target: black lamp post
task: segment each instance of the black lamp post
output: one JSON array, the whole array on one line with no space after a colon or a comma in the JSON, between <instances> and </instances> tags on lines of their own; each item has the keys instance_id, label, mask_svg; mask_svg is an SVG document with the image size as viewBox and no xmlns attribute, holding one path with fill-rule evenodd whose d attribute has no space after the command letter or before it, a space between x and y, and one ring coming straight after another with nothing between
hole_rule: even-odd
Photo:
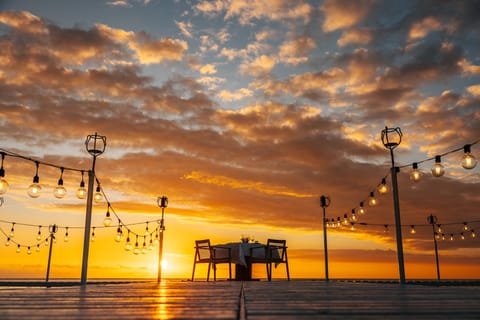
<instances>
[{"instance_id":1,"label":"black lamp post","mask_svg":"<svg viewBox=\"0 0 480 320\"><path fill-rule=\"evenodd\" d=\"M47 286L48 286L50 271L51 260L52 252L53 242L55 238L55 233L56 233L58 229L57 225L53 224L55 225L50 225L49 228L50 235L49 236L50 239L49 244L49 251L47 267L46 278L46 282Z\"/></svg>"},{"instance_id":2,"label":"black lamp post","mask_svg":"<svg viewBox=\"0 0 480 320\"><path fill-rule=\"evenodd\" d=\"M330 198L327 196L322 195L320 198L320 203L323 209L323 226L324 246L324 251L325 271L325 279L327 283L329 281L328 260L328 255L327 234L327 224L326 213L326 209L330 204Z\"/></svg>"},{"instance_id":3,"label":"black lamp post","mask_svg":"<svg viewBox=\"0 0 480 320\"><path fill-rule=\"evenodd\" d=\"M162 216L160 222L160 231L159 248L158 269L157 283L161 282L162 267L163 253L163 238L165 229L164 220L164 211L165 209L168 205L168 199L166 196L162 196L157 198L157 202L158 206L162 209Z\"/></svg>"},{"instance_id":4,"label":"black lamp post","mask_svg":"<svg viewBox=\"0 0 480 320\"><path fill-rule=\"evenodd\" d=\"M395 223L396 231L397 252L399 269L400 283L405 285L404 257L403 256L403 246L401 224L400 214L399 197L398 191L397 174L400 168L395 167L394 154L393 150L401 143L402 137L402 133L400 127L392 128L385 127L385 129L381 131L381 136L382 142L385 147L390 150L391 160L391 169L392 183L394 206Z\"/></svg>"},{"instance_id":5,"label":"black lamp post","mask_svg":"<svg viewBox=\"0 0 480 320\"><path fill-rule=\"evenodd\" d=\"M438 220L436 216L432 215L431 215L427 217L427 221L432 225L432 228L433 236L435 253L436 263L437 281L440 282L440 277L439 260L438 256L437 237L437 233L435 229L435 226Z\"/></svg>"},{"instance_id":6,"label":"black lamp post","mask_svg":"<svg viewBox=\"0 0 480 320\"><path fill-rule=\"evenodd\" d=\"M86 148L88 153L93 156L92 169L88 171L88 188L87 193L86 216L85 222L84 237L83 256L82 263L81 284L85 286L87 279L88 260L90 237L91 220L92 212L92 206L94 185L95 175L95 171L96 157L100 155L105 151L106 145L106 137L99 135L96 133L93 135L88 135L85 142Z\"/></svg>"}]
</instances>

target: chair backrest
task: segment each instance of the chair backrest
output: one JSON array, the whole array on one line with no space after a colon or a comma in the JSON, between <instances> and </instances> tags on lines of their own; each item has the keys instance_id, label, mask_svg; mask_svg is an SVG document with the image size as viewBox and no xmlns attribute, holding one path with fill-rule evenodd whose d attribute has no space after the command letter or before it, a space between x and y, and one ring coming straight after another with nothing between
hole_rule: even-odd
<instances>
[{"instance_id":1,"label":"chair backrest","mask_svg":"<svg viewBox=\"0 0 480 320\"><path fill-rule=\"evenodd\" d=\"M275 262L285 262L286 260L286 251L287 247L286 244L286 240L271 239L267 239L267 251L269 256L267 258Z\"/></svg>"},{"instance_id":2,"label":"chair backrest","mask_svg":"<svg viewBox=\"0 0 480 320\"><path fill-rule=\"evenodd\" d=\"M211 248L210 241L209 239L205 239L203 240L196 240L195 242L196 246L195 247L196 251L195 255L196 259L196 261L206 261L210 259L211 257Z\"/></svg>"}]
</instances>

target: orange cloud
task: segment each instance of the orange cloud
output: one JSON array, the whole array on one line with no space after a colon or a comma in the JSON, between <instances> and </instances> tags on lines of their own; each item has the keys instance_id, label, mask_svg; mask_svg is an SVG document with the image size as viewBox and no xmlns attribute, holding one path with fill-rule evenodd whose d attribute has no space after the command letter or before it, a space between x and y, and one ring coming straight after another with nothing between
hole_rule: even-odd
<instances>
[{"instance_id":1,"label":"orange cloud","mask_svg":"<svg viewBox=\"0 0 480 320\"><path fill-rule=\"evenodd\" d=\"M298 193L292 190L289 190L282 186L269 185L262 182L254 181L249 181L233 179L228 177L222 176L213 176L205 173L194 171L184 176L185 179L194 180L201 183L210 184L223 187L229 187L235 189L246 189L251 190L262 193L272 195L279 195L300 198L307 198L314 197L314 194L304 194Z\"/></svg>"},{"instance_id":2,"label":"orange cloud","mask_svg":"<svg viewBox=\"0 0 480 320\"><path fill-rule=\"evenodd\" d=\"M430 32L435 31L441 30L443 27L441 22L438 18L430 16L423 19L422 21L414 23L411 27L409 33L409 38L412 40L423 38L429 34Z\"/></svg>"},{"instance_id":3,"label":"orange cloud","mask_svg":"<svg viewBox=\"0 0 480 320\"><path fill-rule=\"evenodd\" d=\"M40 18L30 13L25 11L19 12L11 12L8 11L4 12L0 12L0 23L2 23L13 27L19 31L28 33L37 34L44 34L48 32L48 28L45 26L45 22Z\"/></svg>"},{"instance_id":4,"label":"orange cloud","mask_svg":"<svg viewBox=\"0 0 480 320\"><path fill-rule=\"evenodd\" d=\"M326 0L322 6L321 9L325 15L325 20L322 27L323 31L329 32L350 27L360 22L369 12L370 8L374 2L373 0L350 1L348 0Z\"/></svg>"},{"instance_id":5,"label":"orange cloud","mask_svg":"<svg viewBox=\"0 0 480 320\"><path fill-rule=\"evenodd\" d=\"M350 29L352 30L347 30L343 32L341 37L337 40L337 44L341 47L343 47L350 44L357 44L364 45L370 43L373 39L373 33L371 30L365 29Z\"/></svg>"},{"instance_id":6,"label":"orange cloud","mask_svg":"<svg viewBox=\"0 0 480 320\"><path fill-rule=\"evenodd\" d=\"M282 62L293 65L296 65L300 63L304 63L308 61L308 52L316 47L315 41L309 37L299 37L293 40L285 42L280 46L279 51L279 58Z\"/></svg>"}]
</instances>

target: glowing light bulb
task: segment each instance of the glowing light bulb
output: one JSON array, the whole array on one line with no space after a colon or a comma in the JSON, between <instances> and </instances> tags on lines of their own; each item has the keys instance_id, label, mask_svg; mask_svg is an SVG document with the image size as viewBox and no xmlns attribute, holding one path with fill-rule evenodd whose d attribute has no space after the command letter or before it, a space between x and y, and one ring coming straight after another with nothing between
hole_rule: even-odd
<instances>
[{"instance_id":1,"label":"glowing light bulb","mask_svg":"<svg viewBox=\"0 0 480 320\"><path fill-rule=\"evenodd\" d=\"M145 240L144 240L141 251L142 254L146 254L148 252Z\"/></svg>"},{"instance_id":2,"label":"glowing light bulb","mask_svg":"<svg viewBox=\"0 0 480 320\"><path fill-rule=\"evenodd\" d=\"M4 160L5 156L5 153L2 152L2 160L0 170L0 194L3 194L7 192L9 188L9 185L7 181L4 177L5 177L5 171L3 165Z\"/></svg>"},{"instance_id":3,"label":"glowing light bulb","mask_svg":"<svg viewBox=\"0 0 480 320\"><path fill-rule=\"evenodd\" d=\"M464 231L468 231L469 228L467 222L464 222L463 225L463 229Z\"/></svg>"},{"instance_id":4,"label":"glowing light bulb","mask_svg":"<svg viewBox=\"0 0 480 320\"><path fill-rule=\"evenodd\" d=\"M384 225L384 233L388 233L389 231L389 227L386 223L386 225Z\"/></svg>"},{"instance_id":5,"label":"glowing light bulb","mask_svg":"<svg viewBox=\"0 0 480 320\"><path fill-rule=\"evenodd\" d=\"M463 231L460 235L461 240L465 240L465 235L464 237Z\"/></svg>"},{"instance_id":6,"label":"glowing light bulb","mask_svg":"<svg viewBox=\"0 0 480 320\"><path fill-rule=\"evenodd\" d=\"M82 179L80 183L80 185L76 192L76 195L78 199L84 199L86 197L87 191L85 187L84 176L84 171L81 172L82 176Z\"/></svg>"},{"instance_id":7,"label":"glowing light bulb","mask_svg":"<svg viewBox=\"0 0 480 320\"><path fill-rule=\"evenodd\" d=\"M100 186L97 185L95 194L94 195L94 201L97 202L97 203L102 201L103 197L101 191Z\"/></svg>"},{"instance_id":8,"label":"glowing light bulb","mask_svg":"<svg viewBox=\"0 0 480 320\"><path fill-rule=\"evenodd\" d=\"M412 170L410 174L410 180L416 182L420 181L422 174L418 169L418 165L417 163L413 163L412 166Z\"/></svg>"},{"instance_id":9,"label":"glowing light bulb","mask_svg":"<svg viewBox=\"0 0 480 320\"><path fill-rule=\"evenodd\" d=\"M387 179L383 178L381 183L378 187L377 190L378 190L380 194L386 194L388 191L388 186L386 184L386 180Z\"/></svg>"},{"instance_id":10,"label":"glowing light bulb","mask_svg":"<svg viewBox=\"0 0 480 320\"><path fill-rule=\"evenodd\" d=\"M435 239L438 240L440 239L440 234L437 232L435 232L434 235L435 235Z\"/></svg>"},{"instance_id":11,"label":"glowing light bulb","mask_svg":"<svg viewBox=\"0 0 480 320\"><path fill-rule=\"evenodd\" d=\"M37 244L36 247L36 252L40 252L40 244Z\"/></svg>"},{"instance_id":12,"label":"glowing light bulb","mask_svg":"<svg viewBox=\"0 0 480 320\"><path fill-rule=\"evenodd\" d=\"M132 245L130 241L127 241L126 245L125 246L125 250L127 251L131 251L132 249Z\"/></svg>"},{"instance_id":13,"label":"glowing light bulb","mask_svg":"<svg viewBox=\"0 0 480 320\"><path fill-rule=\"evenodd\" d=\"M115 237L115 241L118 242L120 242L122 239L122 232L123 234L122 229L120 225L117 229L117 233Z\"/></svg>"},{"instance_id":14,"label":"glowing light bulb","mask_svg":"<svg viewBox=\"0 0 480 320\"><path fill-rule=\"evenodd\" d=\"M441 225L439 224L437 224L437 232L441 233L442 231Z\"/></svg>"},{"instance_id":15,"label":"glowing light bulb","mask_svg":"<svg viewBox=\"0 0 480 320\"><path fill-rule=\"evenodd\" d=\"M351 222L352 220L353 222L357 221L357 217L354 209L352 209L350 220L351 218Z\"/></svg>"},{"instance_id":16,"label":"glowing light bulb","mask_svg":"<svg viewBox=\"0 0 480 320\"><path fill-rule=\"evenodd\" d=\"M95 227L93 227L92 230L91 238L91 242L94 242L95 240Z\"/></svg>"},{"instance_id":17,"label":"glowing light bulb","mask_svg":"<svg viewBox=\"0 0 480 320\"><path fill-rule=\"evenodd\" d=\"M450 236L450 240L453 241L454 239L454 237L452 233Z\"/></svg>"},{"instance_id":18,"label":"glowing light bulb","mask_svg":"<svg viewBox=\"0 0 480 320\"><path fill-rule=\"evenodd\" d=\"M416 231L414 225L411 225L410 233L412 234L416 234Z\"/></svg>"},{"instance_id":19,"label":"glowing light bulb","mask_svg":"<svg viewBox=\"0 0 480 320\"><path fill-rule=\"evenodd\" d=\"M154 249L153 241L150 237L149 246L148 248L150 251Z\"/></svg>"},{"instance_id":20,"label":"glowing light bulb","mask_svg":"<svg viewBox=\"0 0 480 320\"><path fill-rule=\"evenodd\" d=\"M54 196L59 199L64 198L66 194L67 191L63 185L63 176L64 168L61 168L61 174L57 185L54 189Z\"/></svg>"},{"instance_id":21,"label":"glowing light bulb","mask_svg":"<svg viewBox=\"0 0 480 320\"><path fill-rule=\"evenodd\" d=\"M445 235L443 232L441 236L442 240L445 240Z\"/></svg>"},{"instance_id":22,"label":"glowing light bulb","mask_svg":"<svg viewBox=\"0 0 480 320\"><path fill-rule=\"evenodd\" d=\"M112 221L109 210L107 209L106 215L103 221L103 223L105 227L109 227L112 223Z\"/></svg>"},{"instance_id":23,"label":"glowing light bulb","mask_svg":"<svg viewBox=\"0 0 480 320\"><path fill-rule=\"evenodd\" d=\"M441 163L441 156L438 156L438 154L435 158L435 164L432 168L431 171L433 176L438 177L444 176L445 170L442 164Z\"/></svg>"},{"instance_id":24,"label":"glowing light bulb","mask_svg":"<svg viewBox=\"0 0 480 320\"><path fill-rule=\"evenodd\" d=\"M21 249L20 244L17 245L16 253L20 253Z\"/></svg>"},{"instance_id":25,"label":"glowing light bulb","mask_svg":"<svg viewBox=\"0 0 480 320\"><path fill-rule=\"evenodd\" d=\"M44 242L44 245L47 246L49 245L49 242L47 237Z\"/></svg>"},{"instance_id":26,"label":"glowing light bulb","mask_svg":"<svg viewBox=\"0 0 480 320\"><path fill-rule=\"evenodd\" d=\"M27 254L30 255L32 253L31 250L30 246L28 246L27 250Z\"/></svg>"},{"instance_id":27,"label":"glowing light bulb","mask_svg":"<svg viewBox=\"0 0 480 320\"><path fill-rule=\"evenodd\" d=\"M8 236L6 243L5 241L5 246L7 246L7 248L10 244L10 239Z\"/></svg>"},{"instance_id":28,"label":"glowing light bulb","mask_svg":"<svg viewBox=\"0 0 480 320\"><path fill-rule=\"evenodd\" d=\"M341 226L341 222L340 217L337 217L337 227L340 227Z\"/></svg>"},{"instance_id":29,"label":"glowing light bulb","mask_svg":"<svg viewBox=\"0 0 480 320\"><path fill-rule=\"evenodd\" d=\"M155 245L158 245L159 243L159 235L157 230L157 233L155 235L155 240L154 241Z\"/></svg>"},{"instance_id":30,"label":"glowing light bulb","mask_svg":"<svg viewBox=\"0 0 480 320\"><path fill-rule=\"evenodd\" d=\"M14 232L15 232L14 228L14 224L13 222L9 235L10 238L13 238L15 234Z\"/></svg>"},{"instance_id":31,"label":"glowing light bulb","mask_svg":"<svg viewBox=\"0 0 480 320\"><path fill-rule=\"evenodd\" d=\"M64 237L64 242L68 242L69 240L68 226L67 228L66 226L66 231Z\"/></svg>"},{"instance_id":32,"label":"glowing light bulb","mask_svg":"<svg viewBox=\"0 0 480 320\"><path fill-rule=\"evenodd\" d=\"M474 238L476 237L475 231L472 229L471 232L471 237Z\"/></svg>"},{"instance_id":33,"label":"glowing light bulb","mask_svg":"<svg viewBox=\"0 0 480 320\"><path fill-rule=\"evenodd\" d=\"M352 221L350 229L351 231L355 231L355 223L353 222Z\"/></svg>"},{"instance_id":34,"label":"glowing light bulb","mask_svg":"<svg viewBox=\"0 0 480 320\"><path fill-rule=\"evenodd\" d=\"M344 214L343 224L346 225L348 225L348 215L346 214Z\"/></svg>"},{"instance_id":35,"label":"glowing light bulb","mask_svg":"<svg viewBox=\"0 0 480 320\"><path fill-rule=\"evenodd\" d=\"M41 239L41 226L39 226L39 228L36 239L38 241L42 240Z\"/></svg>"},{"instance_id":36,"label":"glowing light bulb","mask_svg":"<svg viewBox=\"0 0 480 320\"><path fill-rule=\"evenodd\" d=\"M374 206L378 204L378 200L375 198L374 193L375 192L371 192L370 195L369 200L369 204L370 206Z\"/></svg>"},{"instance_id":37,"label":"glowing light bulb","mask_svg":"<svg viewBox=\"0 0 480 320\"><path fill-rule=\"evenodd\" d=\"M464 148L464 156L463 154L461 165L462 163L462 167L468 170L475 168L477 164L477 162L476 158L472 155L471 154L471 145L465 145Z\"/></svg>"},{"instance_id":38,"label":"glowing light bulb","mask_svg":"<svg viewBox=\"0 0 480 320\"><path fill-rule=\"evenodd\" d=\"M28 195L33 198L38 198L40 195L42 188L40 184L34 180L34 183L31 184L28 189ZM37 180L38 182L38 179Z\"/></svg>"},{"instance_id":39,"label":"glowing light bulb","mask_svg":"<svg viewBox=\"0 0 480 320\"><path fill-rule=\"evenodd\" d=\"M366 212L366 210L364 206L364 202L360 202L359 210L358 210L360 215L364 215Z\"/></svg>"}]
</instances>

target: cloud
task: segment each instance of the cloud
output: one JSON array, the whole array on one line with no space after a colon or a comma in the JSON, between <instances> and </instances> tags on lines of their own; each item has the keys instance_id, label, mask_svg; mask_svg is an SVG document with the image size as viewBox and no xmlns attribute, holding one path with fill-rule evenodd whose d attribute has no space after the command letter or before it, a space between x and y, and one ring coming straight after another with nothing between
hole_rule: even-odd
<instances>
[{"instance_id":1,"label":"cloud","mask_svg":"<svg viewBox=\"0 0 480 320\"><path fill-rule=\"evenodd\" d=\"M114 7L120 7L131 8L132 6L128 1L122 0L119 0L115 1L111 1L107 2L108 5Z\"/></svg>"},{"instance_id":2,"label":"cloud","mask_svg":"<svg viewBox=\"0 0 480 320\"><path fill-rule=\"evenodd\" d=\"M237 101L253 95L252 91L246 88L241 88L234 92L233 92L226 90L222 90L219 92L217 96L224 101Z\"/></svg>"},{"instance_id":3,"label":"cloud","mask_svg":"<svg viewBox=\"0 0 480 320\"><path fill-rule=\"evenodd\" d=\"M192 29L193 25L189 22L174 21L179 29L181 30L182 34L189 38L191 38L193 37L190 30Z\"/></svg>"},{"instance_id":4,"label":"cloud","mask_svg":"<svg viewBox=\"0 0 480 320\"><path fill-rule=\"evenodd\" d=\"M309 37L299 37L291 41L285 42L280 46L279 51L279 59L283 62L289 64L296 65L300 63L304 63L308 61L308 54L310 50L315 49L316 45L313 39Z\"/></svg>"},{"instance_id":5,"label":"cloud","mask_svg":"<svg viewBox=\"0 0 480 320\"><path fill-rule=\"evenodd\" d=\"M352 44L366 45L372 41L374 36L372 31L368 29L351 29L343 32L341 37L337 40L337 44L341 47Z\"/></svg>"},{"instance_id":6,"label":"cloud","mask_svg":"<svg viewBox=\"0 0 480 320\"><path fill-rule=\"evenodd\" d=\"M276 60L274 56L261 55L252 61L243 63L239 66L242 73L248 74L254 76L258 76L270 72L274 68L276 64Z\"/></svg>"},{"instance_id":7,"label":"cloud","mask_svg":"<svg viewBox=\"0 0 480 320\"><path fill-rule=\"evenodd\" d=\"M352 1L344 0L326 0L320 9L324 13L325 17L322 27L323 31L327 32L331 32L339 29L343 29L351 27L357 24L365 18L374 2L373 0Z\"/></svg>"},{"instance_id":8,"label":"cloud","mask_svg":"<svg viewBox=\"0 0 480 320\"><path fill-rule=\"evenodd\" d=\"M277 0L272 2L254 1L241 0L225 1L217 0L215 1L201 1L195 5L195 9L199 12L209 15L217 15L225 12L225 19L229 19L234 17L238 17L240 23L244 25L252 23L256 20L266 19L276 21L281 21L286 19L291 20L303 20L305 23L309 21L313 10L311 6L303 1L297 1L293 2L286 0Z\"/></svg>"},{"instance_id":9,"label":"cloud","mask_svg":"<svg viewBox=\"0 0 480 320\"><path fill-rule=\"evenodd\" d=\"M430 16L431 17L425 17L422 21L414 23L411 27L410 31L409 32L409 37L411 40L415 40L420 38L424 38L426 36L431 32L440 30L444 27L443 26L441 22L438 18Z\"/></svg>"}]
</instances>

